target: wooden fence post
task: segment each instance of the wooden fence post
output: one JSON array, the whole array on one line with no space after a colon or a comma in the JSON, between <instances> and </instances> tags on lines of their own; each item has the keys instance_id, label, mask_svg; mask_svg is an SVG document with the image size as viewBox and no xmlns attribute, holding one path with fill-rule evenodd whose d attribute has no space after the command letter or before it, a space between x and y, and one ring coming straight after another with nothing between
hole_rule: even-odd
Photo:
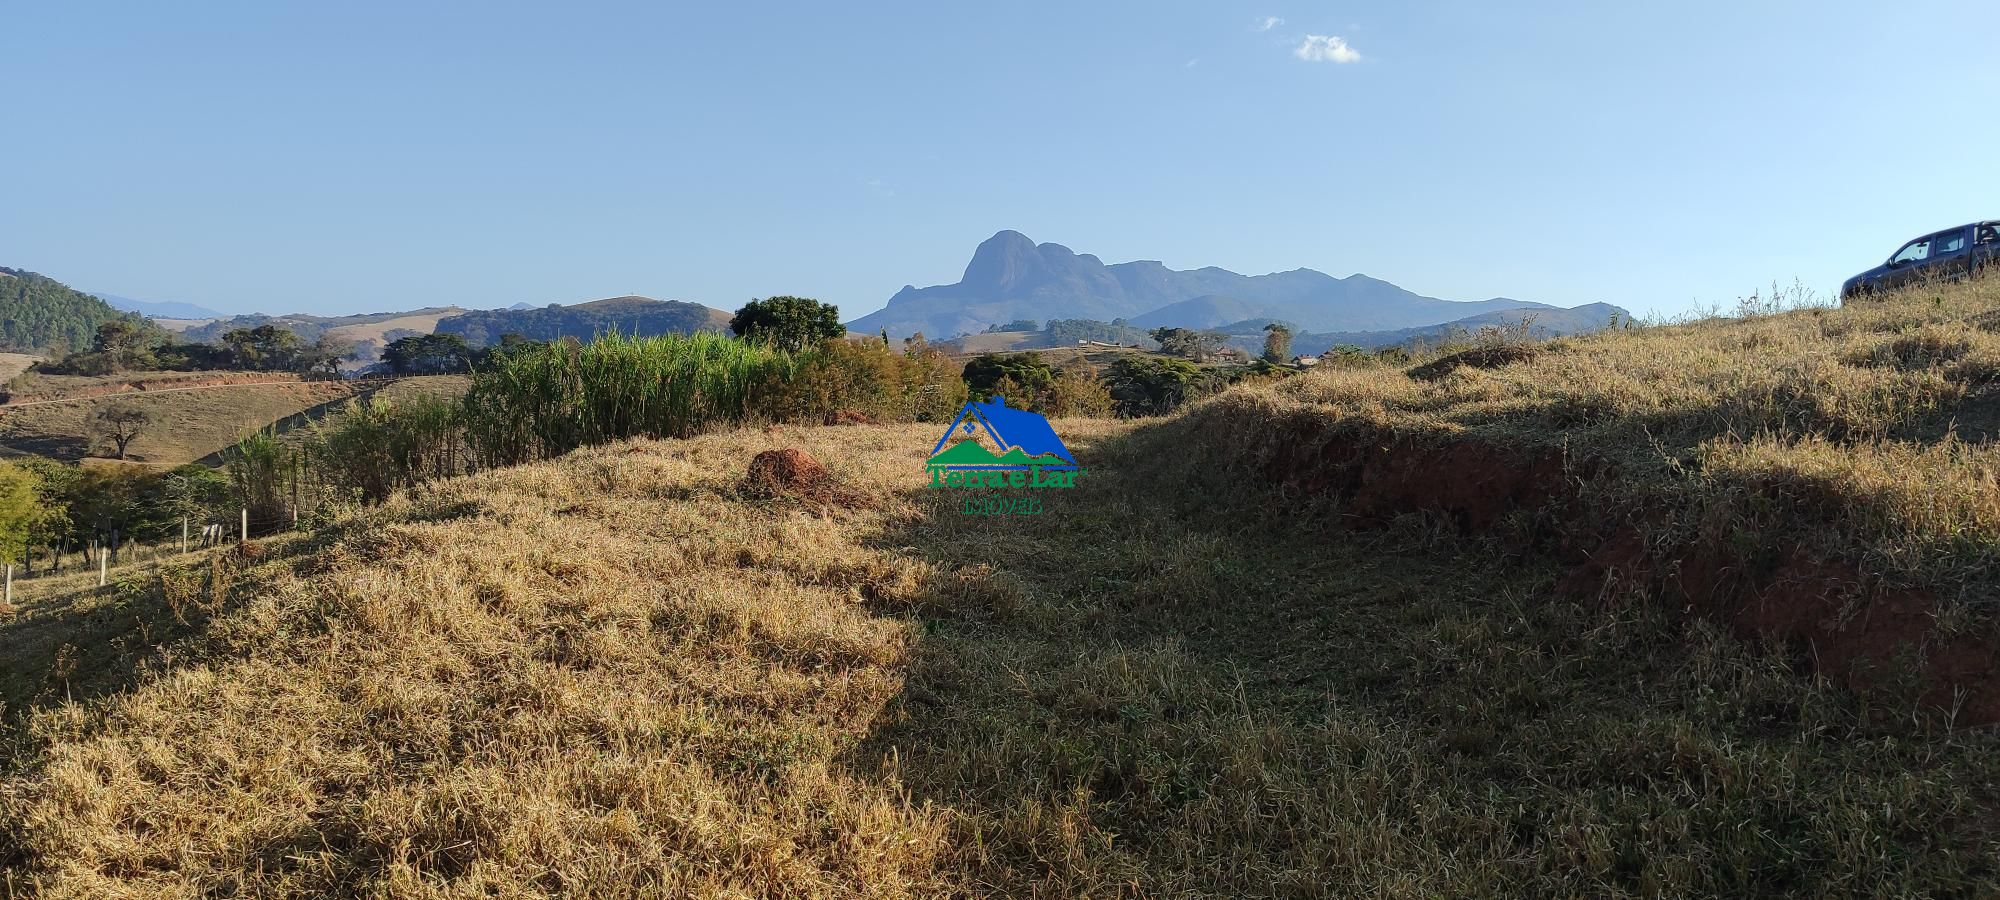
<instances>
[{"instance_id":1,"label":"wooden fence post","mask_svg":"<svg viewBox=\"0 0 2000 900\"><path fill-rule=\"evenodd\" d=\"M98 582L98 586L102 587L106 584L109 558L108 554L99 552L98 556L98 560L100 564L100 569Z\"/></svg>"},{"instance_id":2,"label":"wooden fence post","mask_svg":"<svg viewBox=\"0 0 2000 900\"><path fill-rule=\"evenodd\" d=\"M4 595L4 601L6 605L11 606L12 602L13 563L6 564Z\"/></svg>"},{"instance_id":3,"label":"wooden fence post","mask_svg":"<svg viewBox=\"0 0 2000 900\"><path fill-rule=\"evenodd\" d=\"M188 550L189 524L188 516L182 516L182 525L180 545L180 552L184 554Z\"/></svg>"}]
</instances>

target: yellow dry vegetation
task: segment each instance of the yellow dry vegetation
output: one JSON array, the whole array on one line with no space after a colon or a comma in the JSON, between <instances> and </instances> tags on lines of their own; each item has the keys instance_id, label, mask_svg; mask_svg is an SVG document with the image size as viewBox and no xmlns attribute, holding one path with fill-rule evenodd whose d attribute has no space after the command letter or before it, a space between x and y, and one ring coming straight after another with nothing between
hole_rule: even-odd
<instances>
[{"instance_id":1,"label":"yellow dry vegetation","mask_svg":"<svg viewBox=\"0 0 2000 900\"><path fill-rule=\"evenodd\" d=\"M1138 896L1591 896L1957 893L1995 878L1992 838L1980 825L2000 778L1993 737L1893 724L1716 630L1685 627L1644 607L1608 611L1552 598L1545 581L1420 526L1373 536L1324 530L1275 510L1261 488L1207 474L1190 461L1188 419L1148 424L1069 420L1057 426L1091 473L1032 518L962 516L952 494L921 488L931 426L746 429L683 441L624 443L438 483L314 532L128 572L114 587L34 596L0 626L8 718L0 788L0 852L13 890L47 896L741 897ZM803 448L866 496L845 507L762 497L740 483L755 452Z\"/></svg>"},{"instance_id":2,"label":"yellow dry vegetation","mask_svg":"<svg viewBox=\"0 0 2000 900\"><path fill-rule=\"evenodd\" d=\"M252 383L199 386L192 389L175 389L173 382L163 382L161 389L89 396L69 401L0 410L0 455L37 455L73 461L108 449L93 444L90 416L106 404L121 404L147 410L153 420L128 447L129 460L164 468L199 460L232 445L245 434L351 395L356 387L352 383L291 380L268 384ZM273 373L273 380L292 377Z\"/></svg>"}]
</instances>

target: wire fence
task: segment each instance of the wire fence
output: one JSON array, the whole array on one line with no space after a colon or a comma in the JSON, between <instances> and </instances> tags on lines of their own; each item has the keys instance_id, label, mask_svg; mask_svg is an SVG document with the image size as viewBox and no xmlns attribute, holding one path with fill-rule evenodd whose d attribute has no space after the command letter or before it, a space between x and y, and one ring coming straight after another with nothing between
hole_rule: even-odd
<instances>
[{"instance_id":1,"label":"wire fence","mask_svg":"<svg viewBox=\"0 0 2000 900\"><path fill-rule=\"evenodd\" d=\"M19 561L4 564L4 594L0 594L0 602L13 603L15 583L28 583L50 578L72 577L95 570L100 586L107 584L114 572L150 563L156 564L188 553L246 542L257 537L267 537L298 529L297 514L253 516L244 508L233 522L218 520L198 522L184 516L182 535L158 540L125 539L117 529L107 529L70 546L67 541L38 555L35 548L28 548Z\"/></svg>"}]
</instances>

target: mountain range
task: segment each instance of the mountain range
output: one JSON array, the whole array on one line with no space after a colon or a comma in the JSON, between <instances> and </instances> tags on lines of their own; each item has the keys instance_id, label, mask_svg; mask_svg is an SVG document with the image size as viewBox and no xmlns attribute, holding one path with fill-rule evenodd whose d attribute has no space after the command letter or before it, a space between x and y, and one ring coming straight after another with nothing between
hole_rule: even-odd
<instances>
[{"instance_id":1,"label":"mountain range","mask_svg":"<svg viewBox=\"0 0 2000 900\"><path fill-rule=\"evenodd\" d=\"M1251 277L1216 267L1177 271L1151 260L1111 264L1056 243L1037 244L1019 231L1001 231L979 245L958 283L921 288L905 285L883 309L849 322L849 331L905 337L917 332L939 338L981 331L990 325L1021 320L1075 319L1128 320L1135 326L1209 328L1252 319L1283 320L1306 332L1372 332L1422 328L1507 310L1560 310L1548 304L1504 298L1465 302L1426 297L1360 273L1342 279L1306 268Z\"/></svg>"},{"instance_id":2,"label":"mountain range","mask_svg":"<svg viewBox=\"0 0 2000 900\"><path fill-rule=\"evenodd\" d=\"M1295 351L1310 354L1341 343L1372 348L1441 336L1448 330L1522 326L1541 336L1597 330L1626 312L1602 302L1569 308L1502 297L1464 303L1425 296L1359 273L1341 279L1309 268L1250 276L1214 267L1178 271L1150 259L1114 264L1009 230L980 242L958 283L920 288L906 285L882 309L848 322L849 332L902 338L920 332L937 341L1021 322L1066 320L1061 327L1009 336L1019 347L1070 344L1080 337L1130 342L1127 337L1161 326L1223 330L1233 344L1254 352L1262 342L1262 324L1276 320L1293 328ZM353 346L356 367L373 361L383 345L403 335L436 332L458 334L475 346L488 345L511 333L536 341L613 332L642 335L726 330L731 313L692 303L627 295L571 305L516 303L500 310L439 307L351 316L228 316L194 304L149 302L100 293L82 296L103 313L89 313L77 306L58 328L35 331L35 311L15 315L0 343L88 345L88 329L112 312L105 304L154 317L191 340L214 342L229 330L269 323L287 328L309 341L324 336Z\"/></svg>"},{"instance_id":3,"label":"mountain range","mask_svg":"<svg viewBox=\"0 0 2000 900\"><path fill-rule=\"evenodd\" d=\"M145 301L102 292L91 293L117 310L138 313L155 319L182 319L191 320L225 318L228 314L194 304L170 301Z\"/></svg>"}]
</instances>

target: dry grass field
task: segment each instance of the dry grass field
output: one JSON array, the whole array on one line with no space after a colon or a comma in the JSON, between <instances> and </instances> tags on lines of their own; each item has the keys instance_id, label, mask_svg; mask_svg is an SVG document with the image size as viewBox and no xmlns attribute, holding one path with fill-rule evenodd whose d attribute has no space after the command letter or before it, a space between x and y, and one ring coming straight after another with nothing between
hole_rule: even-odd
<instances>
[{"instance_id":1,"label":"dry grass field","mask_svg":"<svg viewBox=\"0 0 2000 900\"><path fill-rule=\"evenodd\" d=\"M445 307L418 311L411 314L361 323L333 327L326 330L326 336L337 341L346 342L356 342L373 339L387 344L386 336L390 331L405 330L426 334L432 333L440 319L467 311L457 307Z\"/></svg>"},{"instance_id":2,"label":"dry grass field","mask_svg":"<svg viewBox=\"0 0 2000 900\"><path fill-rule=\"evenodd\" d=\"M2000 278L1966 284L1929 286L1841 308L1818 308L1560 339L1538 346L1478 350L1411 371L1376 365L1323 369L1264 391L1240 391L1200 412L1203 428L1246 435L1245 440L1205 445L1223 454L1217 464L1309 469L1300 452L1348 439L1400 440L1407 449L1487 447L1518 467L1554 462L1573 481L1596 491L1601 514L1663 517L1645 538L1653 545L1732 531L1739 540L1777 535L1823 559L1846 561L1904 584L1937 591L1958 608L1989 612L2000 597Z\"/></svg>"},{"instance_id":3,"label":"dry grass field","mask_svg":"<svg viewBox=\"0 0 2000 900\"><path fill-rule=\"evenodd\" d=\"M41 356L19 353L0 353L0 384L4 384L20 375L35 363L41 360Z\"/></svg>"},{"instance_id":4,"label":"dry grass field","mask_svg":"<svg viewBox=\"0 0 2000 900\"><path fill-rule=\"evenodd\" d=\"M1999 877L1991 827L2000 762L1992 735L1869 716L1868 706L1720 629L1677 622L1650 604L1606 607L1553 594L1550 579L1413 517L1384 532L1348 532L1291 511L1256 483L1217 480L1187 454L1192 418L1145 424L1065 420L1059 428L1091 473L1034 518L968 517L921 485L928 426L750 429L685 441L625 443L441 483L320 532L127 577L113 588L31 598L0 624L8 728L0 761L0 852L13 890L50 897L253 896L891 897L986 896L1854 896L1967 894ZM835 508L747 492L741 478L753 453L787 446L812 452L867 499Z\"/></svg>"},{"instance_id":5,"label":"dry grass field","mask_svg":"<svg viewBox=\"0 0 2000 900\"><path fill-rule=\"evenodd\" d=\"M11 409L0 408L0 455L32 454L73 461L92 454L88 418L96 407L113 402L138 406L150 412L156 420L129 446L129 460L165 468L200 459L232 444L245 433L352 393L354 385L340 382L299 382L295 380L272 384L231 384L176 391L179 382L163 381L158 391L129 391Z\"/></svg>"},{"instance_id":6,"label":"dry grass field","mask_svg":"<svg viewBox=\"0 0 2000 900\"><path fill-rule=\"evenodd\" d=\"M971 335L939 343L945 345L955 355L977 355L986 353L1005 352L1023 349L1023 345L1034 343L1039 336L1038 332L995 332Z\"/></svg>"}]
</instances>

